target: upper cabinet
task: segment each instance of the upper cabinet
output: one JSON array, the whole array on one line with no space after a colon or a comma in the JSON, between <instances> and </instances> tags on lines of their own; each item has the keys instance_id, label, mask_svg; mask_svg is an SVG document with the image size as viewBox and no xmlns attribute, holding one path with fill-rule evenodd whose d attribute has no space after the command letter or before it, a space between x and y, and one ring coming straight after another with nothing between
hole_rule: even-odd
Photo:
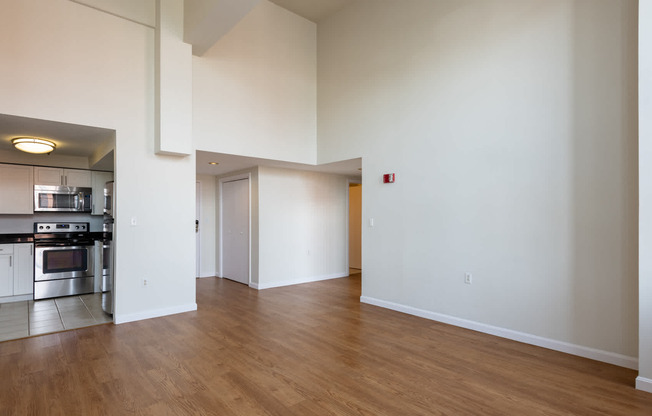
<instances>
[{"instance_id":1,"label":"upper cabinet","mask_svg":"<svg viewBox=\"0 0 652 416\"><path fill-rule=\"evenodd\" d=\"M32 166L12 165L0 164L0 214L33 214L33 171Z\"/></svg>"},{"instance_id":2,"label":"upper cabinet","mask_svg":"<svg viewBox=\"0 0 652 416\"><path fill-rule=\"evenodd\" d=\"M92 187L91 171L87 170L53 168L45 167L34 167L34 184L39 185L69 186L74 187Z\"/></svg>"},{"instance_id":3,"label":"upper cabinet","mask_svg":"<svg viewBox=\"0 0 652 416\"><path fill-rule=\"evenodd\" d=\"M111 172L92 171L92 188L93 198L92 215L103 215L104 201L104 187L106 183L113 180L113 173Z\"/></svg>"}]
</instances>

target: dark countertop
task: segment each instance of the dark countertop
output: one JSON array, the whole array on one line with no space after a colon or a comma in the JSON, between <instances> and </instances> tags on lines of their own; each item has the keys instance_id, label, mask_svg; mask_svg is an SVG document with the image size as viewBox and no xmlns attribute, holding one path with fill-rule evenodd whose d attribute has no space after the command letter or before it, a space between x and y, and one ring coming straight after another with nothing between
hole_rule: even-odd
<instances>
[{"instance_id":1,"label":"dark countertop","mask_svg":"<svg viewBox=\"0 0 652 416\"><path fill-rule=\"evenodd\" d=\"M107 233L100 231L91 231L89 234L90 238L94 240L102 240L111 239L111 233Z\"/></svg>"},{"instance_id":2,"label":"dark countertop","mask_svg":"<svg viewBox=\"0 0 652 416\"><path fill-rule=\"evenodd\" d=\"M7 244L30 243L34 242L34 233L15 233L13 234L0 234L0 244ZM91 239L96 240L111 240L111 233L107 233L100 231L96 231L94 232L89 232L88 234Z\"/></svg>"},{"instance_id":3,"label":"dark countertop","mask_svg":"<svg viewBox=\"0 0 652 416\"><path fill-rule=\"evenodd\" d=\"M8 244L29 243L33 243L34 239L32 233L26 234L0 234L0 244Z\"/></svg>"}]
</instances>

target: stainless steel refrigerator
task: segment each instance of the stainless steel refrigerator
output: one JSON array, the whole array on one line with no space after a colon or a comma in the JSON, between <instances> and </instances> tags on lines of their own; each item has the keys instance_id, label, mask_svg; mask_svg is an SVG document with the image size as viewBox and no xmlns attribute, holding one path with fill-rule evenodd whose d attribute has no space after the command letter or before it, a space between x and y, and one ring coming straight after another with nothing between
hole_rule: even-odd
<instances>
[{"instance_id":1,"label":"stainless steel refrigerator","mask_svg":"<svg viewBox=\"0 0 652 416\"><path fill-rule=\"evenodd\" d=\"M103 230L102 281L101 285L102 297L102 307L104 311L109 314L113 314L114 310L114 299L113 294L115 277L114 274L114 257L115 247L113 239L114 225L114 190L115 188L113 180L105 184L104 191L104 217Z\"/></svg>"}]
</instances>

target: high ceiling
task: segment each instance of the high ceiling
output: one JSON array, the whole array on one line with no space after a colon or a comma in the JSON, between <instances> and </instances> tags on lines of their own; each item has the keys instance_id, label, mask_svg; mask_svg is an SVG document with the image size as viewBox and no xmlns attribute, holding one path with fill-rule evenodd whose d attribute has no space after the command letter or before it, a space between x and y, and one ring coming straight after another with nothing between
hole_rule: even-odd
<instances>
[{"instance_id":1,"label":"high ceiling","mask_svg":"<svg viewBox=\"0 0 652 416\"><path fill-rule=\"evenodd\" d=\"M269 0L272 2L296 14L317 23L357 0Z\"/></svg>"},{"instance_id":2,"label":"high ceiling","mask_svg":"<svg viewBox=\"0 0 652 416\"><path fill-rule=\"evenodd\" d=\"M57 148L53 154L64 156L86 157L90 159L96 150L114 141L115 131L106 129L0 114L0 151L20 153L11 146L11 138L18 136L33 136L47 138L57 143ZM315 166L213 153L197 152L197 174L219 175L228 172L260 165L335 173L353 176L360 176L361 161L358 159L325 165ZM316 23L337 12L357 0L269 0L272 2L298 15ZM232 2L233 13L232 20L237 23L259 0L227 0ZM200 48L206 49L212 45L219 33L208 36L188 21L184 22L197 31L196 35L208 42ZM195 11L200 15L196 20L203 20L212 9L199 8ZM189 6L199 6L209 4L203 1L196 0L187 2ZM218 161L220 165L208 165L208 161ZM222 18L224 9L218 8ZM80 1L81 3L95 3L92 1ZM233 25L222 22L227 28ZM112 162L110 167L101 167L112 170ZM214 26L209 30L216 31ZM224 3L214 3L219 5Z\"/></svg>"}]
</instances>

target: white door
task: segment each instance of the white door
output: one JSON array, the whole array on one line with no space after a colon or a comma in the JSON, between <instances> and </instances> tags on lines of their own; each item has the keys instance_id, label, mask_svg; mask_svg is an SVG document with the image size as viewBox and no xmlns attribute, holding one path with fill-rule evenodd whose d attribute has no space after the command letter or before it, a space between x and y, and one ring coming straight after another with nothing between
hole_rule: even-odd
<instances>
[{"instance_id":1,"label":"white door","mask_svg":"<svg viewBox=\"0 0 652 416\"><path fill-rule=\"evenodd\" d=\"M196 277L201 277L200 273L201 259L201 244L200 246L201 239L200 229L201 197L201 186L200 182L196 182L196 218L195 222L196 242Z\"/></svg>"},{"instance_id":2,"label":"white door","mask_svg":"<svg viewBox=\"0 0 652 416\"><path fill-rule=\"evenodd\" d=\"M249 285L249 179L242 179L223 183L222 190L222 211L223 277Z\"/></svg>"}]
</instances>

